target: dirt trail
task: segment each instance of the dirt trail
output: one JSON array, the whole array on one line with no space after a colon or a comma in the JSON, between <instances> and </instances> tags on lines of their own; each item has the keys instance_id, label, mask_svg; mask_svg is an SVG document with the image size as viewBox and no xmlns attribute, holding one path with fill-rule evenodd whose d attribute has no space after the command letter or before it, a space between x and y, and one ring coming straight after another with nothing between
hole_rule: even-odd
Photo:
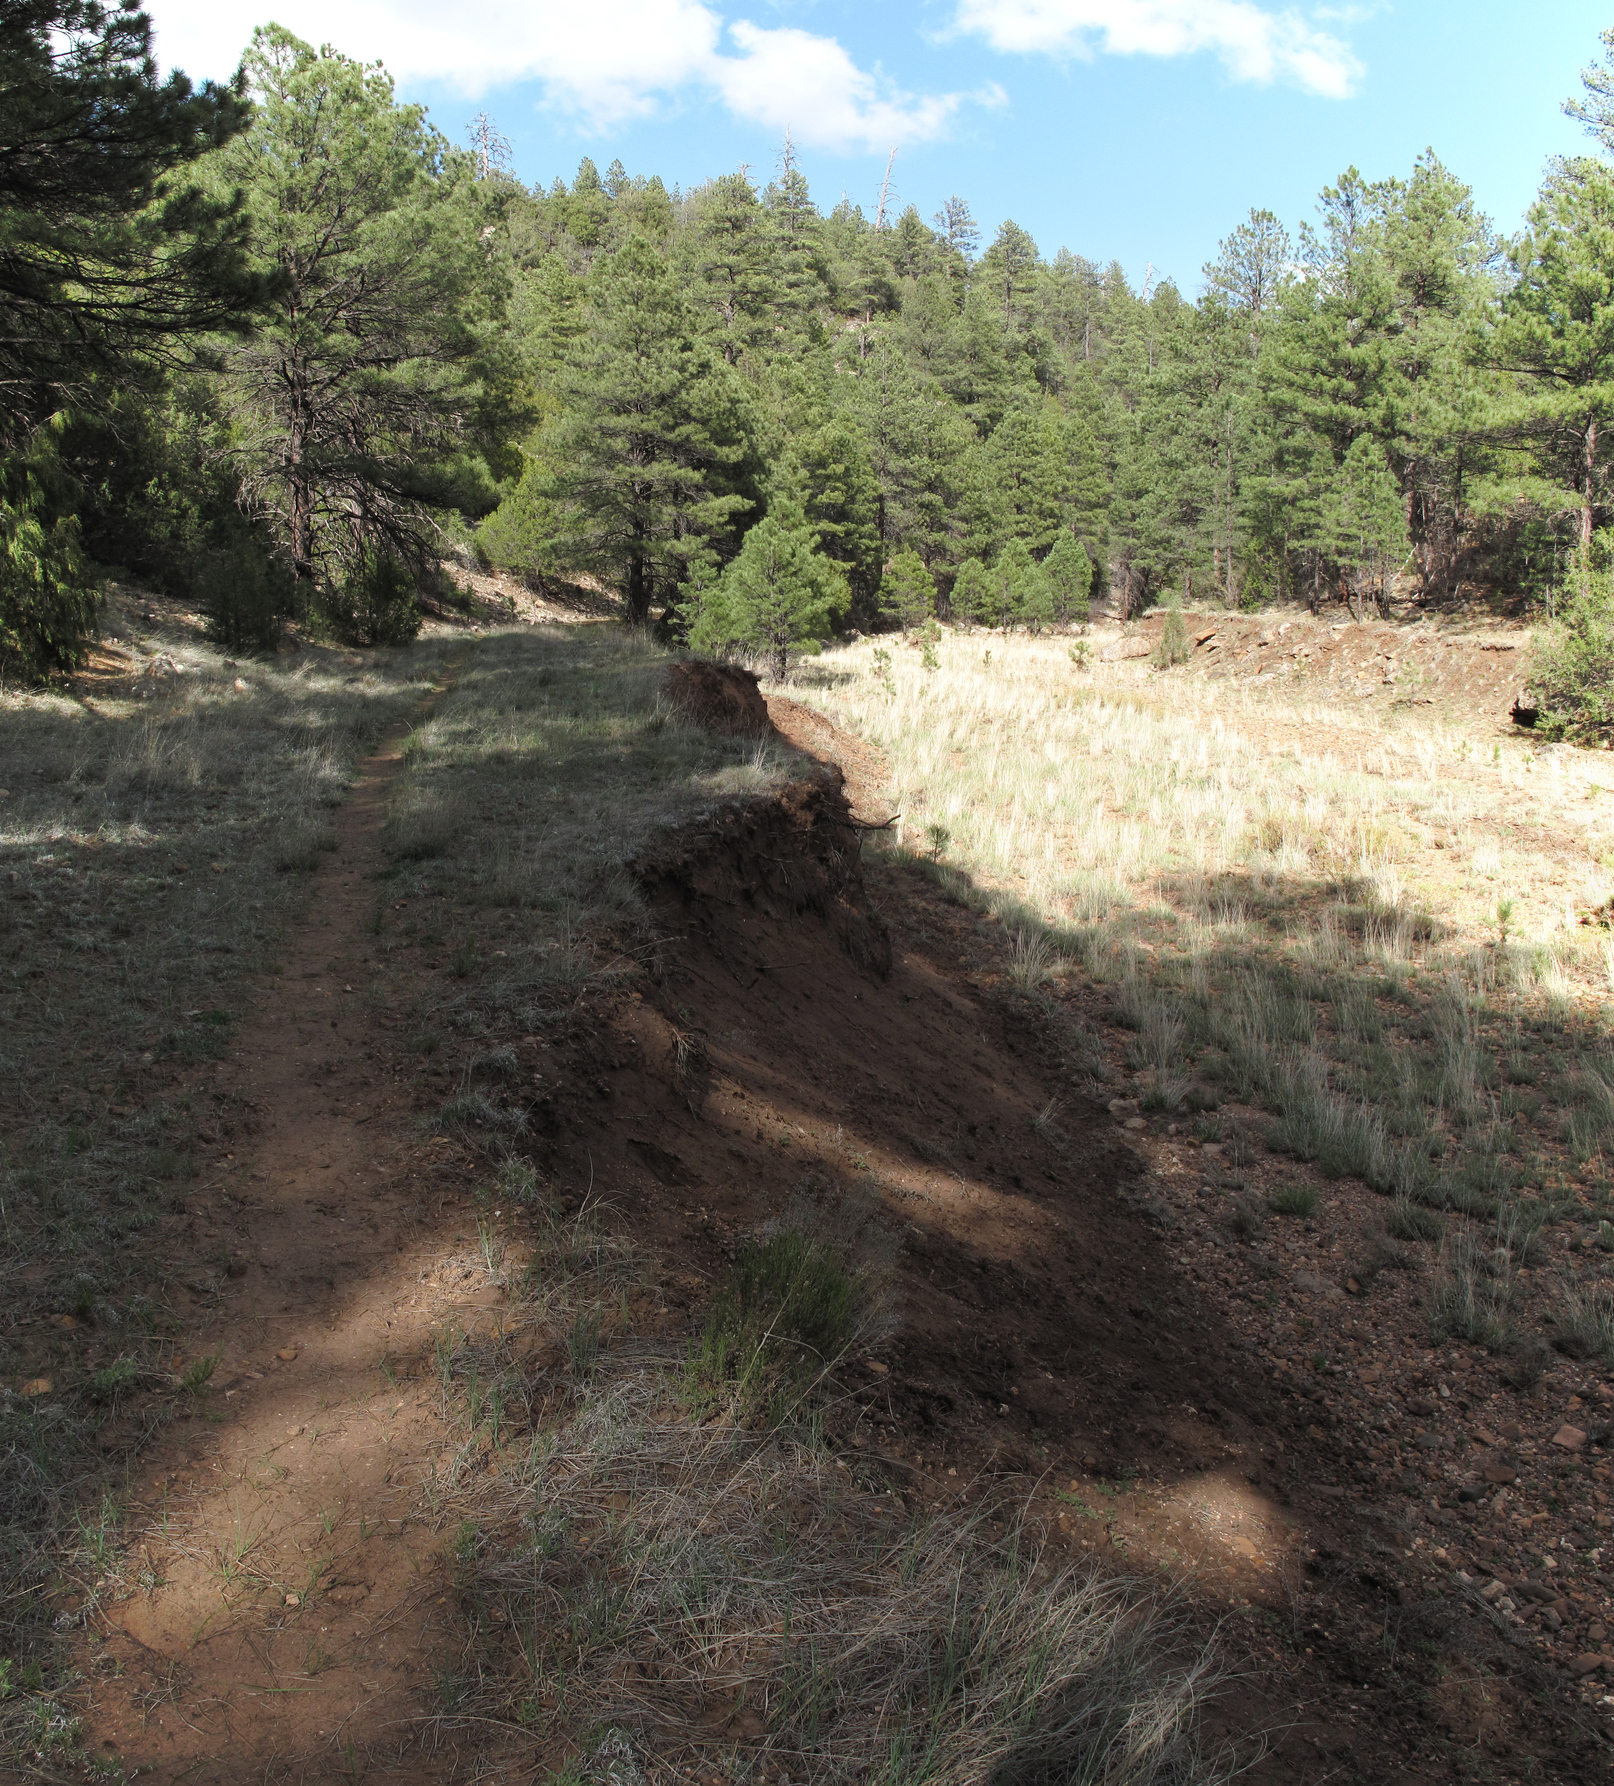
<instances>
[{"instance_id":1,"label":"dirt trail","mask_svg":"<svg viewBox=\"0 0 1614 1786\"><path fill-rule=\"evenodd\" d=\"M436 1637L438 1537L412 1520L421 1461L445 1446L434 1390L391 1361L425 1359L445 1318L464 1329L489 1313L422 1286L423 1275L441 1280L420 1217L452 1192L404 1117L407 1104L365 997L387 788L401 761L396 735L363 764L354 795L336 817L338 846L317 874L309 917L228 1059L194 1076L199 1095L242 1101L256 1114L256 1134L204 1166L201 1186L188 1201L197 1257L228 1255L228 1287L215 1299L206 1280L186 1336L186 1362L217 1358L204 1400L142 1458L131 1496L144 1591L108 1609L110 1625L89 1647L91 1750L162 1781L345 1777L431 1779L452 1760L418 1752L413 1725Z\"/></svg>"}]
</instances>

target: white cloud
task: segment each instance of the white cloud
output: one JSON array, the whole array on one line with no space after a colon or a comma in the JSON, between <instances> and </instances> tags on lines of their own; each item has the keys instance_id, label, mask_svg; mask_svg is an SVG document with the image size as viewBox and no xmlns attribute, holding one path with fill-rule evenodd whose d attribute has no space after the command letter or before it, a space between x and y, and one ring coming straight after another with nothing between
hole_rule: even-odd
<instances>
[{"instance_id":1,"label":"white cloud","mask_svg":"<svg viewBox=\"0 0 1614 1786\"><path fill-rule=\"evenodd\" d=\"M1282 79L1329 98L1348 97L1362 68L1347 45L1291 9L1270 10L1249 0L959 0L956 29L981 35L998 51L1090 56L1097 51L1170 57L1210 50L1218 53L1236 79L1266 83Z\"/></svg>"},{"instance_id":2,"label":"white cloud","mask_svg":"<svg viewBox=\"0 0 1614 1786\"><path fill-rule=\"evenodd\" d=\"M765 29L743 20L732 25L731 36L742 54L712 59L709 77L737 116L778 129L788 126L801 144L881 150L892 144L928 140L944 132L961 102L962 95L914 96L892 88L857 67L838 41L792 28Z\"/></svg>"},{"instance_id":3,"label":"white cloud","mask_svg":"<svg viewBox=\"0 0 1614 1786\"><path fill-rule=\"evenodd\" d=\"M381 60L399 78L444 80L469 97L527 81L542 84L547 102L597 129L652 112L668 97L694 89L714 90L738 117L778 129L790 126L797 142L837 150L870 150L942 135L962 101L962 95L908 95L858 66L837 40L792 28L765 29L740 19L728 27L735 53L723 53L724 19L699 0L490 0L474 8L455 8L441 0L268 0L272 18L313 43L329 42L356 59ZM225 75L234 68L249 38L233 9L203 0L148 0L161 60L199 77Z\"/></svg>"}]
</instances>

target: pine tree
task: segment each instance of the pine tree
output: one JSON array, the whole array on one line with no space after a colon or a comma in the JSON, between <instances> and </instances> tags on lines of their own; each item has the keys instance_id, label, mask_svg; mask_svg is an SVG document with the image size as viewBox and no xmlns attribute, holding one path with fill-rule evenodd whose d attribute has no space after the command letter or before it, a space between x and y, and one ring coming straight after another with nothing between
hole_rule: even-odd
<instances>
[{"instance_id":1,"label":"pine tree","mask_svg":"<svg viewBox=\"0 0 1614 1786\"><path fill-rule=\"evenodd\" d=\"M986 618L991 600L991 585L989 573L979 558L969 557L959 566L948 599L949 611L954 619L967 625L975 624Z\"/></svg>"},{"instance_id":2,"label":"pine tree","mask_svg":"<svg viewBox=\"0 0 1614 1786\"><path fill-rule=\"evenodd\" d=\"M638 237L597 267L591 282L589 334L578 344L559 392L562 410L542 434L521 485L489 525L512 563L590 570L622 586L631 619L644 620L657 598L671 604L693 565L732 553L743 518L759 506L754 418L740 380L705 340L666 260Z\"/></svg>"},{"instance_id":3,"label":"pine tree","mask_svg":"<svg viewBox=\"0 0 1614 1786\"><path fill-rule=\"evenodd\" d=\"M841 563L848 580L854 609L872 615L883 555L880 491L870 460L868 440L852 415L831 406L845 396L844 383L835 377L832 365L816 355L804 361L775 364L771 396L777 405L776 428L784 443L775 449L768 507L772 510L780 499L801 509L826 555Z\"/></svg>"},{"instance_id":4,"label":"pine tree","mask_svg":"<svg viewBox=\"0 0 1614 1786\"><path fill-rule=\"evenodd\" d=\"M722 356L732 365L771 339L779 293L774 234L754 186L743 173L718 177L697 193L693 201L693 222L682 247L696 305L709 315Z\"/></svg>"},{"instance_id":5,"label":"pine tree","mask_svg":"<svg viewBox=\"0 0 1614 1786\"><path fill-rule=\"evenodd\" d=\"M762 196L772 235L771 250L776 297L775 320L784 322L795 339L816 344L825 337L821 314L830 301L829 259L820 216L802 171L792 162Z\"/></svg>"},{"instance_id":6,"label":"pine tree","mask_svg":"<svg viewBox=\"0 0 1614 1786\"><path fill-rule=\"evenodd\" d=\"M989 601L983 617L987 623L1006 632L1018 624L1037 624L1041 619L1048 585L1022 539L1014 538L1007 543L999 554L990 572Z\"/></svg>"},{"instance_id":7,"label":"pine tree","mask_svg":"<svg viewBox=\"0 0 1614 1786\"><path fill-rule=\"evenodd\" d=\"M967 264L972 259L979 242L979 228L975 223L968 203L957 195L952 195L932 220L946 247Z\"/></svg>"},{"instance_id":8,"label":"pine tree","mask_svg":"<svg viewBox=\"0 0 1614 1786\"><path fill-rule=\"evenodd\" d=\"M1403 497L1387 465L1383 448L1371 436L1363 435L1354 441L1336 475L1329 481L1318 524L1318 542L1341 571L1347 588L1357 602L1360 619L1368 597L1382 603L1390 579L1406 552L1408 543Z\"/></svg>"},{"instance_id":9,"label":"pine tree","mask_svg":"<svg viewBox=\"0 0 1614 1786\"><path fill-rule=\"evenodd\" d=\"M76 411L83 429L109 436L117 427L119 403L161 390L163 375L209 332L244 331L266 287L245 256L248 221L240 193L210 194L195 164L246 126L251 111L238 84L196 90L181 72L158 82L148 15L134 6L104 6L93 0L10 0L0 11L0 674L38 677L80 664L95 633L100 584L85 555L79 515L84 495L63 455L67 418Z\"/></svg>"},{"instance_id":10,"label":"pine tree","mask_svg":"<svg viewBox=\"0 0 1614 1786\"><path fill-rule=\"evenodd\" d=\"M1513 488L1549 509L1578 509L1578 539L1583 552L1590 547L1607 495L1614 430L1614 169L1581 157L1553 170L1529 214L1528 227L1510 253L1517 279L1477 350L1487 364L1514 376L1513 389L1502 398L1492 418L1492 434L1527 451L1537 482Z\"/></svg>"},{"instance_id":11,"label":"pine tree","mask_svg":"<svg viewBox=\"0 0 1614 1786\"><path fill-rule=\"evenodd\" d=\"M199 91L177 70L160 83L151 51L151 22L142 10L90 0L8 0L0 14L0 400L0 445L19 446L34 426L65 405L99 406L99 391L154 386L166 365L201 333L244 329L266 286L245 255L248 221L240 192L210 193L189 168L244 129L251 110L239 81L224 89L207 82Z\"/></svg>"},{"instance_id":12,"label":"pine tree","mask_svg":"<svg viewBox=\"0 0 1614 1786\"><path fill-rule=\"evenodd\" d=\"M879 492L879 537L886 552L909 546L930 564L950 559L953 543L961 531L958 514L973 436L970 426L915 374L884 329L876 332L868 357L849 368L853 373L850 410L862 429Z\"/></svg>"},{"instance_id":13,"label":"pine tree","mask_svg":"<svg viewBox=\"0 0 1614 1786\"><path fill-rule=\"evenodd\" d=\"M938 259L936 238L923 222L916 208L910 204L900 216L893 232L890 250L893 267L899 278L917 279L934 270Z\"/></svg>"},{"instance_id":14,"label":"pine tree","mask_svg":"<svg viewBox=\"0 0 1614 1786\"><path fill-rule=\"evenodd\" d=\"M990 290L995 302L1000 305L1004 328L1011 328L1026 312L1039 257L1035 242L1027 232L1011 220L1005 220L981 261L977 276Z\"/></svg>"},{"instance_id":15,"label":"pine tree","mask_svg":"<svg viewBox=\"0 0 1614 1786\"><path fill-rule=\"evenodd\" d=\"M900 552L886 564L880 590L880 612L904 632L916 628L933 616L935 609L935 579L916 552L908 549Z\"/></svg>"},{"instance_id":16,"label":"pine tree","mask_svg":"<svg viewBox=\"0 0 1614 1786\"><path fill-rule=\"evenodd\" d=\"M786 678L791 650L820 643L831 634L837 613L844 608L848 591L838 567L818 550L812 531L799 515L767 516L748 531L739 553L701 603L689 640L697 650L722 650L739 645L766 655L778 681Z\"/></svg>"},{"instance_id":17,"label":"pine tree","mask_svg":"<svg viewBox=\"0 0 1614 1786\"><path fill-rule=\"evenodd\" d=\"M486 255L477 252L482 200L470 155L450 148L425 122L423 107L396 105L386 72L310 46L276 25L257 30L244 64L256 110L251 132L222 151L210 168L219 190L245 189L255 217L254 251L276 294L254 339L228 350L225 377L246 493L280 525L294 574L306 584L332 587L377 548L420 566L435 544L432 507L491 508L492 490L468 438L467 416L481 396L478 361L483 335L502 300Z\"/></svg>"},{"instance_id":18,"label":"pine tree","mask_svg":"<svg viewBox=\"0 0 1614 1786\"><path fill-rule=\"evenodd\" d=\"M1092 566L1080 543L1069 532L1062 532L1043 561L1042 568L1049 587L1052 603L1052 617L1061 624L1075 623L1085 627L1090 619L1090 598Z\"/></svg>"}]
</instances>

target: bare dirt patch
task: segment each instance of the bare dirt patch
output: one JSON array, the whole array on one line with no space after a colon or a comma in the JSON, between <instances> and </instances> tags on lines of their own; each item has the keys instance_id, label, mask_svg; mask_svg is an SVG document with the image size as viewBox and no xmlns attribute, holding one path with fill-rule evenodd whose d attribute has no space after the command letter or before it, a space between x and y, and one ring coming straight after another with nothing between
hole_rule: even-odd
<instances>
[{"instance_id":1,"label":"bare dirt patch","mask_svg":"<svg viewBox=\"0 0 1614 1786\"><path fill-rule=\"evenodd\" d=\"M666 675L666 690L675 710L695 723L717 732L765 735L773 729L768 707L761 694L755 674L740 667L695 661L670 665Z\"/></svg>"}]
</instances>

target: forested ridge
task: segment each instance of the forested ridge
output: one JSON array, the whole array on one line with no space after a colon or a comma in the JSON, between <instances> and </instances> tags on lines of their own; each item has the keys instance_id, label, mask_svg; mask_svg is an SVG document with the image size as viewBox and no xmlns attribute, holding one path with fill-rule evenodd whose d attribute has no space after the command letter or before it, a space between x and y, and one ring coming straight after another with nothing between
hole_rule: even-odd
<instances>
[{"instance_id":1,"label":"forested ridge","mask_svg":"<svg viewBox=\"0 0 1614 1786\"><path fill-rule=\"evenodd\" d=\"M1166 279L1133 289L1119 265L1037 243L1011 219L985 238L963 197L893 216L819 204L788 141L768 179L742 168L686 191L585 158L571 181L528 191L486 118L459 148L395 94L384 70L261 27L230 89L158 83L143 14L74 0L5 0L3 57L10 144L0 144L0 308L6 341L4 653L24 671L71 665L92 633L96 566L112 566L198 599L234 643L267 642L288 615L361 642L407 637L455 553L534 579L592 574L643 618L708 647L740 644L778 657L837 628L919 624L931 613L1004 626L1085 619L1096 599L1128 616L1159 600L1381 604L1392 589L1430 601L1470 586L1549 607L1601 571L1614 389L1614 171L1604 153L1554 162L1520 235L1504 238L1432 149L1402 176L1373 181L1349 168L1295 233L1260 208L1231 228L1193 297ZM1605 152L1614 144L1614 35L1571 106ZM101 82L99 118L128 114L121 185L79 149Z\"/></svg>"}]
</instances>

